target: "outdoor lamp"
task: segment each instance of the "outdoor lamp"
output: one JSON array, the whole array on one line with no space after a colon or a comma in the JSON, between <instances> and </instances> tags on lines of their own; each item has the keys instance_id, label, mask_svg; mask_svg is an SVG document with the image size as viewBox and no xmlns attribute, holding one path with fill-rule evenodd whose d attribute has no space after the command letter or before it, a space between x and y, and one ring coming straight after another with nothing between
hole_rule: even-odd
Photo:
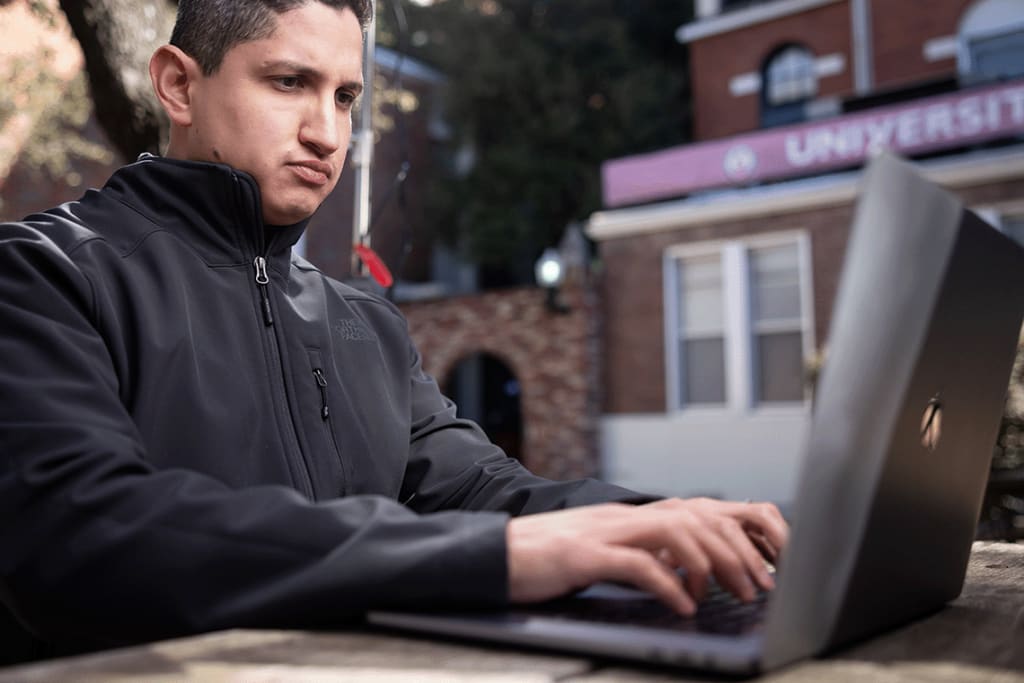
<instances>
[{"instance_id":1,"label":"outdoor lamp","mask_svg":"<svg viewBox=\"0 0 1024 683\"><path fill-rule=\"evenodd\" d=\"M550 311L560 313L567 313L569 309L558 297L558 289L565 279L565 271L564 264L561 254L556 248L547 247L535 264L535 278L538 285L545 288L547 293L546 300L546 305Z\"/></svg>"}]
</instances>

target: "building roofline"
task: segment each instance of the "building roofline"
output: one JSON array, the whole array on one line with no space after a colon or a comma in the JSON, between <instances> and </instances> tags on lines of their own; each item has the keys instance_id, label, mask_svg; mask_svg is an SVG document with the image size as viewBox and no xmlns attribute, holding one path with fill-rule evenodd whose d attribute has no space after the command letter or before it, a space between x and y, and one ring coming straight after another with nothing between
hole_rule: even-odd
<instances>
[{"instance_id":1,"label":"building roofline","mask_svg":"<svg viewBox=\"0 0 1024 683\"><path fill-rule=\"evenodd\" d=\"M770 3L757 5L744 9L732 11L694 22L686 24L678 28L675 35L678 42L685 44L701 39L794 14L837 2L842 0L780 0Z\"/></svg>"}]
</instances>

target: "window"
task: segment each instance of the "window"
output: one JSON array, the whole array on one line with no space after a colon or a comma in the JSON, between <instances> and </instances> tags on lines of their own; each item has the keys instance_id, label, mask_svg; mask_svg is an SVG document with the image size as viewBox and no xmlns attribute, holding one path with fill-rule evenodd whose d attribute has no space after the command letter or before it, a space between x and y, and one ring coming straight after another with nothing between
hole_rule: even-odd
<instances>
[{"instance_id":1,"label":"window","mask_svg":"<svg viewBox=\"0 0 1024 683\"><path fill-rule=\"evenodd\" d=\"M670 409L712 408L744 410L754 407L802 405L805 397L804 359L813 347L810 321L808 240L804 234L790 233L708 245L679 245L666 253L666 341Z\"/></svg>"},{"instance_id":2,"label":"window","mask_svg":"<svg viewBox=\"0 0 1024 683\"><path fill-rule=\"evenodd\" d=\"M767 127L802 121L805 117L805 104L817 94L817 77L814 57L808 49L799 45L788 45L777 51L766 61L763 71L762 106L762 126Z\"/></svg>"},{"instance_id":3,"label":"window","mask_svg":"<svg viewBox=\"0 0 1024 683\"><path fill-rule=\"evenodd\" d=\"M725 404L724 316L722 278L720 257L716 254L680 259L677 266L680 289L678 318L679 322L679 354L682 362L679 381L681 399L688 404Z\"/></svg>"},{"instance_id":4,"label":"window","mask_svg":"<svg viewBox=\"0 0 1024 683\"><path fill-rule=\"evenodd\" d=\"M1024 0L984 0L976 3L964 14L959 30L958 68L962 79L969 82L977 82L1010 78L1024 75Z\"/></svg>"},{"instance_id":5,"label":"window","mask_svg":"<svg viewBox=\"0 0 1024 683\"><path fill-rule=\"evenodd\" d=\"M792 244L748 249L750 291L755 398L759 402L801 401L803 397L803 344L798 245Z\"/></svg>"}]
</instances>

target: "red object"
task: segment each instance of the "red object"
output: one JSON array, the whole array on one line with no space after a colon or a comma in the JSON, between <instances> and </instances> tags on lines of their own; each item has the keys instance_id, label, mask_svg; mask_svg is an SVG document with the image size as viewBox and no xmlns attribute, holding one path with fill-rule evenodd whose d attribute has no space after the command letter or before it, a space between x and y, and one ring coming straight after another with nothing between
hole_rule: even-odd
<instances>
[{"instance_id":1,"label":"red object","mask_svg":"<svg viewBox=\"0 0 1024 683\"><path fill-rule=\"evenodd\" d=\"M372 278L380 285L385 288L391 287L394 281L393 277L389 269L376 253L368 246L360 244L355 244L354 249L359 258L368 269Z\"/></svg>"}]
</instances>

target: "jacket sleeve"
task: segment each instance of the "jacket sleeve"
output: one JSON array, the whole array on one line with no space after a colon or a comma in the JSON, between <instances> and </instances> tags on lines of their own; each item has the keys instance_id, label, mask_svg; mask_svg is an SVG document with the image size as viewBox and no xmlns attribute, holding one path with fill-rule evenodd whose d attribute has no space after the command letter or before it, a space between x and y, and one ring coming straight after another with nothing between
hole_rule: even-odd
<instances>
[{"instance_id":1,"label":"jacket sleeve","mask_svg":"<svg viewBox=\"0 0 1024 683\"><path fill-rule=\"evenodd\" d=\"M236 626L310 627L340 622L373 607L503 603L507 598L505 514L452 512L418 515L394 501L367 495L315 504L284 486L233 490L212 478L186 470L157 470L147 463L139 436L118 395L119 384L104 341L92 321L92 288L82 271L46 237L22 224L0 224L0 600L27 628L46 640L85 647L106 646Z\"/></svg>"},{"instance_id":2,"label":"jacket sleeve","mask_svg":"<svg viewBox=\"0 0 1024 683\"><path fill-rule=\"evenodd\" d=\"M569 481L553 481L532 474L517 460L508 456L488 439L479 426L472 421L456 418L456 406L441 393L435 381L422 370L419 353L410 347L412 428L410 458L401 495L408 506L420 512L432 512L445 509L458 509L479 511L500 510L515 516L603 502L645 503L658 499L594 479L581 479Z\"/></svg>"}]
</instances>

